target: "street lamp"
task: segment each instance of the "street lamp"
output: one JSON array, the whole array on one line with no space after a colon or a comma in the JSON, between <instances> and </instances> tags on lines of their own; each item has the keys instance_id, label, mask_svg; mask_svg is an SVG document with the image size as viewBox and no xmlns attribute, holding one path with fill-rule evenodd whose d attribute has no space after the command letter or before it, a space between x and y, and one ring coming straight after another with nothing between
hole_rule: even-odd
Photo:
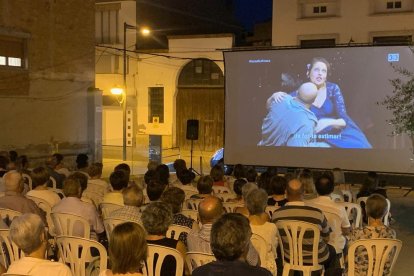
<instances>
[{"instance_id":1,"label":"street lamp","mask_svg":"<svg viewBox=\"0 0 414 276\"><path fill-rule=\"evenodd\" d=\"M125 22L124 21L123 38L123 88L115 88L111 89L111 93L115 95L122 95L122 99L120 104L122 104L123 114L123 161L126 161L127 149L126 137L127 137L126 129L127 121L127 83L126 79L127 75L127 54L126 35L127 29L137 30L137 26L130 25ZM146 36L150 34L150 29L145 27L141 27L140 31L142 35Z\"/></svg>"}]
</instances>

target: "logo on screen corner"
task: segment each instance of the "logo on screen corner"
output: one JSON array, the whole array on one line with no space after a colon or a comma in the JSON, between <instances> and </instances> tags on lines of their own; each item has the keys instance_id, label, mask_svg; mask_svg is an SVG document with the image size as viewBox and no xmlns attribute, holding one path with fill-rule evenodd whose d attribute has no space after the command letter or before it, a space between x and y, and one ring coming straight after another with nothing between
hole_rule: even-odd
<instances>
[{"instance_id":1,"label":"logo on screen corner","mask_svg":"<svg viewBox=\"0 0 414 276\"><path fill-rule=\"evenodd\" d=\"M387 59L388 57L388 62L398 62L399 60L399 53L389 53Z\"/></svg>"}]
</instances>

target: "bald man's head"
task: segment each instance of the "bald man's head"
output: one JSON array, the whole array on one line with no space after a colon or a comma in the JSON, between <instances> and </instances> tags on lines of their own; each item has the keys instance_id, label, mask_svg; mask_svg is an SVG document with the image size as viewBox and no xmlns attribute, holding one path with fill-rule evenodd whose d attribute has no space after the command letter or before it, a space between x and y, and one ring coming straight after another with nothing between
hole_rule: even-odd
<instances>
[{"instance_id":1,"label":"bald man's head","mask_svg":"<svg viewBox=\"0 0 414 276\"><path fill-rule=\"evenodd\" d=\"M293 179L289 181L286 189L288 200L289 201L297 201L302 200L302 199L304 192L304 187L302 183L297 179Z\"/></svg>"},{"instance_id":2,"label":"bald man's head","mask_svg":"<svg viewBox=\"0 0 414 276\"><path fill-rule=\"evenodd\" d=\"M5 187L6 191L11 191L15 192L20 193L22 192L24 183L23 180L22 176L19 172L15 171L11 171L7 173L6 173L3 178L4 178Z\"/></svg>"},{"instance_id":3,"label":"bald man's head","mask_svg":"<svg viewBox=\"0 0 414 276\"><path fill-rule=\"evenodd\" d=\"M199 205L198 210L200 219L202 224L212 223L217 219L223 214L223 206L221 200L218 198L213 196L209 196L205 198L199 203Z\"/></svg>"},{"instance_id":4,"label":"bald man's head","mask_svg":"<svg viewBox=\"0 0 414 276\"><path fill-rule=\"evenodd\" d=\"M318 89L316 85L311 82L306 82L301 85L298 90L298 98L304 103L309 105L313 103L317 95L318 91Z\"/></svg>"}]
</instances>

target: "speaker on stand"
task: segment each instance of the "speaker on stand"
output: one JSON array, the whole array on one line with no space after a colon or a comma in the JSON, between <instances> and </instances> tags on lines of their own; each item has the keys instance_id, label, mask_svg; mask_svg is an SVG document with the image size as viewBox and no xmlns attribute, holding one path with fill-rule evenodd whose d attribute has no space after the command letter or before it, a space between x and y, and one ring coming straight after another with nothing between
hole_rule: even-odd
<instances>
[{"instance_id":1,"label":"speaker on stand","mask_svg":"<svg viewBox=\"0 0 414 276\"><path fill-rule=\"evenodd\" d=\"M191 140L190 155L190 170L200 175L197 171L194 170L192 165L193 157L193 144L194 140L198 140L199 132L199 120L193 119L189 119L188 121L187 119L186 138L187 140Z\"/></svg>"}]
</instances>

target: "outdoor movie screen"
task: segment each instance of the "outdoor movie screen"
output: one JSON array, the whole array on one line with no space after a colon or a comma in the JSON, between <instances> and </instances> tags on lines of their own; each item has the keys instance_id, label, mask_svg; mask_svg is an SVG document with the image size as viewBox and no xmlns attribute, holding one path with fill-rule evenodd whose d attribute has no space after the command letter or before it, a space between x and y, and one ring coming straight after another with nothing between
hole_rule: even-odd
<instances>
[{"instance_id":1,"label":"outdoor movie screen","mask_svg":"<svg viewBox=\"0 0 414 276\"><path fill-rule=\"evenodd\" d=\"M386 121L392 118L392 113L383 105L379 104L387 95L391 95L393 90L390 79L405 78L395 71L393 65L414 71L414 55L410 47L400 46L390 47L347 47L308 49L291 49L248 51L229 51L224 53L225 61L226 96L225 109L225 145L224 156L226 164L238 164L306 167L317 168L331 168L338 167L351 170L370 170L407 173L414 172L413 147L411 140L407 135L392 135L395 128Z\"/></svg>"}]
</instances>

